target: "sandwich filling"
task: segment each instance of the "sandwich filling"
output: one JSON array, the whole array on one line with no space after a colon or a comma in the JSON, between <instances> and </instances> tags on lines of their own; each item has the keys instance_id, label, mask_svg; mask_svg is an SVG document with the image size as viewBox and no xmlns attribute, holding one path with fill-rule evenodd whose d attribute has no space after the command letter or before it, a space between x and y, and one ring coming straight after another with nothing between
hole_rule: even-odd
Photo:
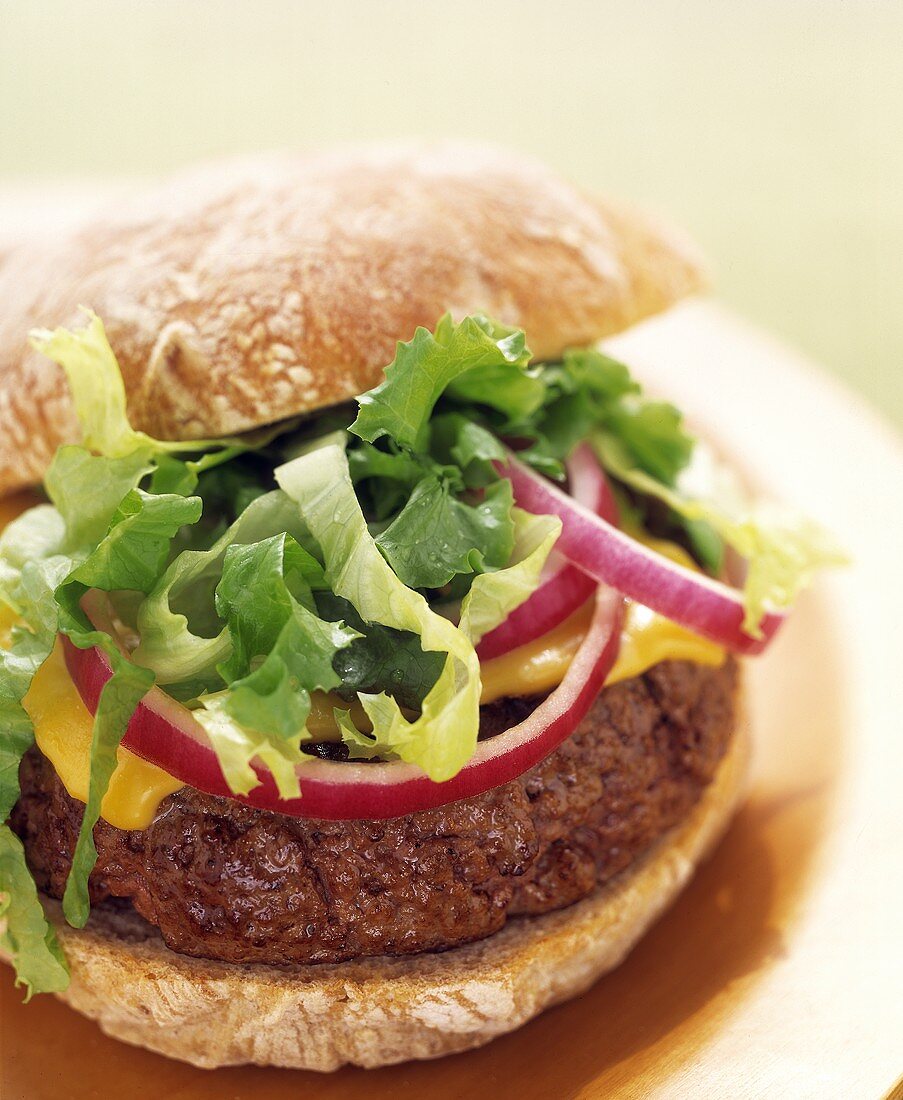
<instances>
[{"instance_id":1,"label":"sandwich filling","mask_svg":"<svg viewBox=\"0 0 903 1100\"><path fill-rule=\"evenodd\" d=\"M128 897L178 951L276 962L287 913L311 929L283 958L309 961L385 951L424 950L486 935L511 914L565 905L629 861L687 810L721 754L732 720L733 664L724 654L764 648L801 584L840 556L816 526L752 504L666 403L647 399L626 367L594 348L571 349L555 363L533 364L525 335L482 317L449 318L401 345L381 384L348 406L237 438L188 442L154 440L128 423L123 382L100 321L93 314L80 332L36 333L35 344L66 370L85 439L59 449L45 478L46 500L20 515L0 535L0 595L9 612L8 644L0 656L0 818L0 883L1 942L29 990L64 989L66 965L41 910L36 886L60 895L70 924L86 923L92 898ZM500 875L458 868L464 907L488 904L491 918L462 922L454 938L421 930L404 891L441 891L457 849L449 840L446 866L369 886L401 923L389 938L330 908L342 890L319 870L319 902L300 871L325 836L357 866L389 835L416 861L420 835L438 860L459 813L499 851ZM646 797L630 794L645 825L622 836L616 827L623 755L647 756ZM728 551L746 562L742 592L722 582ZM173 892L171 873L182 867L187 890ZM218 892L225 924L208 919ZM268 910L262 891L281 882ZM562 814L532 813L552 800ZM544 867L562 887L543 887Z\"/></svg>"}]
</instances>

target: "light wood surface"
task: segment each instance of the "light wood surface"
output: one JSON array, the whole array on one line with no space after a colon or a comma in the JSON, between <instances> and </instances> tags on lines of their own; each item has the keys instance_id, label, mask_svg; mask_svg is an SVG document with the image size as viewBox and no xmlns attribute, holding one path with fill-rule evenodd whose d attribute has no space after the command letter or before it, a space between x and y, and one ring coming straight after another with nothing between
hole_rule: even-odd
<instances>
[{"instance_id":1,"label":"light wood surface","mask_svg":"<svg viewBox=\"0 0 903 1100\"><path fill-rule=\"evenodd\" d=\"M481 1050L443 1060L373 1071L346 1070L327 1077L252 1068L202 1072L115 1043L51 998L38 998L23 1008L5 968L0 976L2 1100L106 1097L277 1100L310 1096L331 1100L391 1097L595 1098L604 1097L866 1098L886 1096L903 1071L903 989L900 777L903 772L899 561L903 467L899 447L878 419L796 357L709 305L693 303L614 342L655 383L711 429L765 485L830 523L856 559L856 566L806 596L768 657L750 667L756 752L750 797L721 846L678 902L622 966L587 994Z\"/></svg>"}]
</instances>

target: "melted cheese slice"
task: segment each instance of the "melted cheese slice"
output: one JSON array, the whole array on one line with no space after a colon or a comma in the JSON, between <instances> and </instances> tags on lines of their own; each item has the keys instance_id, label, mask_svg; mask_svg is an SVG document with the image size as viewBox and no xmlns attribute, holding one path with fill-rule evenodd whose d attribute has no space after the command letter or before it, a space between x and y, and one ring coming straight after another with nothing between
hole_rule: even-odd
<instances>
[{"instance_id":1,"label":"melted cheese slice","mask_svg":"<svg viewBox=\"0 0 903 1100\"><path fill-rule=\"evenodd\" d=\"M89 762L94 720L68 674L61 644L58 640L52 654L37 673L23 702L34 726L36 742L41 751L50 761L70 796L82 802L87 802L89 779ZM182 782L120 746L117 752L117 763L101 806L101 816L112 825L123 830L140 830L149 826L160 803L166 796L183 787Z\"/></svg>"},{"instance_id":2,"label":"melted cheese slice","mask_svg":"<svg viewBox=\"0 0 903 1100\"><path fill-rule=\"evenodd\" d=\"M591 603L578 611L558 627L540 639L482 664L481 675L483 688L481 702L485 704L506 696L536 694L549 691L561 682L588 628L592 615ZM703 665L720 666L726 654L722 648L637 604L630 603L627 609L618 658L605 682L606 686L638 675L664 660L689 660Z\"/></svg>"},{"instance_id":3,"label":"melted cheese slice","mask_svg":"<svg viewBox=\"0 0 903 1100\"><path fill-rule=\"evenodd\" d=\"M83 802L87 799L93 719L68 675L60 643L36 676L24 704L34 724L37 745L53 765L70 796ZM593 610L590 602L542 638L482 664L482 704L508 696L540 694L559 685L586 633ZM688 660L711 666L721 666L725 657L724 649L637 604L628 605L618 658L605 685L632 678L664 660ZM120 746L116 766L101 808L101 816L115 827L127 830L147 828L163 798L184 786L180 781ZM308 728L317 740L334 740L339 734L332 715L332 704L348 705L315 692ZM33 497L0 501L0 528L36 501ZM681 563L695 567L688 554L672 543L648 539L649 546ZM4 644L15 617L6 609L0 609L0 644ZM359 707L351 714L366 729L366 717Z\"/></svg>"}]
</instances>

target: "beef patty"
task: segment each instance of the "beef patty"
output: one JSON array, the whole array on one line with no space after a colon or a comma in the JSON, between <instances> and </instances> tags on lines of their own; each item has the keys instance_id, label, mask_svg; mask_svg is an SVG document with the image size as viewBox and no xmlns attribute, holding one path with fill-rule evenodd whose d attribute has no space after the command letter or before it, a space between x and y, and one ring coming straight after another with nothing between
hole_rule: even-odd
<instances>
[{"instance_id":1,"label":"beef patty","mask_svg":"<svg viewBox=\"0 0 903 1100\"><path fill-rule=\"evenodd\" d=\"M327 821L286 817L185 788L165 798L147 830L122 831L101 820L94 831L99 857L89 885L95 906L126 898L143 917L159 928L168 947L183 954L239 962L326 962L379 954L399 955L446 948L493 934L513 915L541 913L569 905L629 866L662 834L684 818L714 774L735 725L736 666L729 660L720 670L677 661L660 664L643 675L603 690L576 732L542 763L500 788L448 805L387 821ZM83 808L69 797L48 761L34 748L21 766L22 795L12 818L40 887L54 897L62 896Z\"/></svg>"}]
</instances>

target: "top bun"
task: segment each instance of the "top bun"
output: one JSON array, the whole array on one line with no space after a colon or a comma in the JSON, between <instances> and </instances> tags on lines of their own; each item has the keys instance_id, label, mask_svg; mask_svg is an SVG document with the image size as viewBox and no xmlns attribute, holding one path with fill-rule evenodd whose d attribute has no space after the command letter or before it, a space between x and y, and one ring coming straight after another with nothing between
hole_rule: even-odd
<instances>
[{"instance_id":1,"label":"top bun","mask_svg":"<svg viewBox=\"0 0 903 1100\"><path fill-rule=\"evenodd\" d=\"M535 358L545 359L622 330L700 288L702 279L696 253L682 238L629 208L587 196L539 164L498 150L447 144L343 150L327 154L275 155L222 163L189 172L69 234L53 245L20 245L0 265L0 494L39 481L58 443L80 438L61 370L26 345L31 327L80 326L79 305L98 312L122 366L133 425L160 438L199 438L240 432L354 397L377 384L398 340L409 339L418 325L432 327L441 315L483 312L526 331Z\"/></svg>"}]
</instances>

